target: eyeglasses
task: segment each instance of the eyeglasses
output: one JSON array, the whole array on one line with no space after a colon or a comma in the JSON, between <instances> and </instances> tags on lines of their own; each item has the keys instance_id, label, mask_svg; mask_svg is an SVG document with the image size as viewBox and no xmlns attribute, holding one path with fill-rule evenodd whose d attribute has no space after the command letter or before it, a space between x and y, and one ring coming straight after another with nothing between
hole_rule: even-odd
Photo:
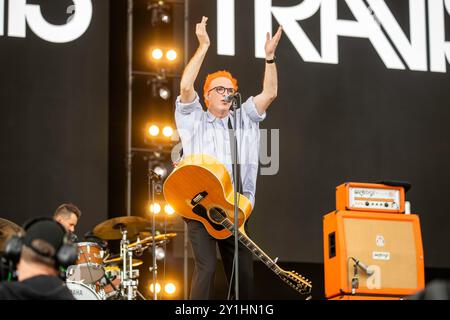
<instances>
[{"instance_id":1,"label":"eyeglasses","mask_svg":"<svg viewBox=\"0 0 450 320\"><path fill-rule=\"evenodd\" d=\"M218 86L213 88L208 91L209 92L213 90L214 90L219 94L224 94L226 90L227 92L227 94L233 94L235 93L235 89L233 88L226 88L222 86Z\"/></svg>"}]
</instances>

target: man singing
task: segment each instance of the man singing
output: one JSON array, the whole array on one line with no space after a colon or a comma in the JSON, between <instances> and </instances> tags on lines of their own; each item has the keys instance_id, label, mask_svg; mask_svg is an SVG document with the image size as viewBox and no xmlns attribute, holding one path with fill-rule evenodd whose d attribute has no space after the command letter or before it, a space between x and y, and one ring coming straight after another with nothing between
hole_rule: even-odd
<instances>
[{"instance_id":1,"label":"man singing","mask_svg":"<svg viewBox=\"0 0 450 320\"><path fill-rule=\"evenodd\" d=\"M238 155L241 160L237 170L239 189L250 201L254 207L258 166L259 138L259 122L265 119L267 109L277 96L277 71L275 61L275 51L282 34L281 26L273 37L267 32L265 47L265 72L262 92L255 96L248 98L236 112L230 112L231 102L227 101L226 97L237 92L238 88L237 80L227 71L219 71L209 74L204 82L203 97L207 110L203 111L199 96L193 86L210 45L210 40L206 29L208 17L203 17L201 22L196 25L196 33L199 43L198 48L185 69L180 84L180 94L176 101L175 117L177 128L181 138L184 155L197 154L208 154L214 156L226 166L231 177L233 177L231 144L229 130L233 128L233 116L238 118L236 130L244 132L244 138L238 144ZM228 281L232 282L232 272L234 253L234 240L233 236L223 240L217 240L211 236L200 222L186 219L188 229L189 239L194 253L195 265L190 295L190 299L213 299L213 288L216 265L216 244L219 247ZM253 273L253 264L251 252L239 243L239 299L252 299Z\"/></svg>"}]
</instances>

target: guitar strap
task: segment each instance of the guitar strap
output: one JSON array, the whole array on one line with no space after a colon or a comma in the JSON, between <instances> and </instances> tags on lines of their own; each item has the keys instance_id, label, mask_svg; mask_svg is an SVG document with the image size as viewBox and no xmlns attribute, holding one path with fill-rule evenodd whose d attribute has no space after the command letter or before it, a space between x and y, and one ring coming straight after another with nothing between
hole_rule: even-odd
<instances>
[{"instance_id":1,"label":"guitar strap","mask_svg":"<svg viewBox=\"0 0 450 320\"><path fill-rule=\"evenodd\" d=\"M237 148L237 140L235 134L234 136L234 132L231 121L231 117L229 117L228 120L228 130L230 138L230 147L232 158L232 164L233 178L234 176L234 159L236 159L235 154L239 151L235 150L235 145ZM237 174L236 174L238 181L238 188L237 192L242 193L242 186L241 173L241 169L239 161L238 160L237 166ZM239 154L237 158L238 159L239 159Z\"/></svg>"}]
</instances>

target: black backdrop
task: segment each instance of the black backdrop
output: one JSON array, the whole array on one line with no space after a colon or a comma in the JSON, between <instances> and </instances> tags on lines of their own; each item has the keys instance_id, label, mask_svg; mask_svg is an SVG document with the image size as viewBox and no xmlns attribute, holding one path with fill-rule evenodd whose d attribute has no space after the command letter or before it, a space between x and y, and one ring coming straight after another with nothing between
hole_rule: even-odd
<instances>
[{"instance_id":1,"label":"black backdrop","mask_svg":"<svg viewBox=\"0 0 450 320\"><path fill-rule=\"evenodd\" d=\"M109 2L105 0L94 0L92 20L84 35L73 41L65 43L53 43L42 40L27 26L26 38L0 37L0 143L1 147L0 166L0 216L20 224L33 216L50 216L61 202L72 202L79 206L83 214L78 230L80 236L95 224L107 218L108 100ZM69 17L67 9L74 2L67 0L27 1L28 4L40 4L43 17L51 24L64 25ZM9 19L5 16L5 34Z\"/></svg>"},{"instance_id":2,"label":"black backdrop","mask_svg":"<svg viewBox=\"0 0 450 320\"><path fill-rule=\"evenodd\" d=\"M386 68L368 39L339 37L339 65L304 62L284 33L277 51L279 79L279 96L268 111L268 117L262 124L262 129L280 129L280 162L278 175L258 177L255 212L250 226L252 238L272 256L279 256L281 261L323 262L322 216L335 208L335 186L347 181L374 182L380 180L407 180L413 184L406 197L412 203L412 212L420 215L426 266L450 267L450 257L446 251L447 235L450 228L450 205L446 200L450 187L449 102L450 98L448 73L419 72L408 70L394 70ZM240 84L240 90L245 97L259 93L262 87L264 64L262 59L254 58L254 1L236 1L236 56L217 55L217 12L216 1L192 0L190 10L191 33L190 40L190 57L198 43L194 34L194 25L204 15L209 17L208 30L212 44L195 87L199 90L207 73L226 68L236 76ZM408 37L409 35L409 1L389 1L385 1ZM300 23L320 52L320 11L312 17ZM338 19L354 19L344 1L338 1ZM275 1L274 6L294 6L302 1ZM449 39L450 30L446 14L446 39ZM274 32L278 24L274 18Z\"/></svg>"}]
</instances>

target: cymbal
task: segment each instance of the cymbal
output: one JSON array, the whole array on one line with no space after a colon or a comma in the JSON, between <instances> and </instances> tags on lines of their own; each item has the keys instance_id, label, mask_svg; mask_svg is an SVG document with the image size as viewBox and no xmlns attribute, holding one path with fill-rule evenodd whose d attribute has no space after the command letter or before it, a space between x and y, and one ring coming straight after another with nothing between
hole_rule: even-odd
<instances>
[{"instance_id":1,"label":"cymbal","mask_svg":"<svg viewBox=\"0 0 450 320\"><path fill-rule=\"evenodd\" d=\"M0 251L3 251L7 241L8 241L10 237L14 235L18 235L19 233L23 233L23 229L14 223L6 219L4 219L0 218Z\"/></svg>"},{"instance_id":2,"label":"cymbal","mask_svg":"<svg viewBox=\"0 0 450 320\"><path fill-rule=\"evenodd\" d=\"M102 262L108 266L105 267L105 271L107 267L109 271L117 268L117 264L118 265L122 263L122 259L119 255L118 257L114 257L109 259L106 259ZM135 267L139 266L143 264L143 261L139 259L132 259L132 266Z\"/></svg>"},{"instance_id":3,"label":"cymbal","mask_svg":"<svg viewBox=\"0 0 450 320\"><path fill-rule=\"evenodd\" d=\"M107 220L97 225L93 230L93 234L98 237L102 239L109 240L115 240L122 239L121 229L127 230L127 238L132 238L136 236L139 232L146 230L150 227L150 223L145 219L141 217L135 216L124 216L122 217L118 217Z\"/></svg>"},{"instance_id":4,"label":"cymbal","mask_svg":"<svg viewBox=\"0 0 450 320\"><path fill-rule=\"evenodd\" d=\"M139 234L139 238L143 237L142 238L135 242L130 244L127 248L133 248L140 244L141 245L146 245L153 242L158 242L168 240L176 236L178 234L174 233L170 233L157 235L155 237L151 236L151 232L140 232Z\"/></svg>"}]
</instances>

